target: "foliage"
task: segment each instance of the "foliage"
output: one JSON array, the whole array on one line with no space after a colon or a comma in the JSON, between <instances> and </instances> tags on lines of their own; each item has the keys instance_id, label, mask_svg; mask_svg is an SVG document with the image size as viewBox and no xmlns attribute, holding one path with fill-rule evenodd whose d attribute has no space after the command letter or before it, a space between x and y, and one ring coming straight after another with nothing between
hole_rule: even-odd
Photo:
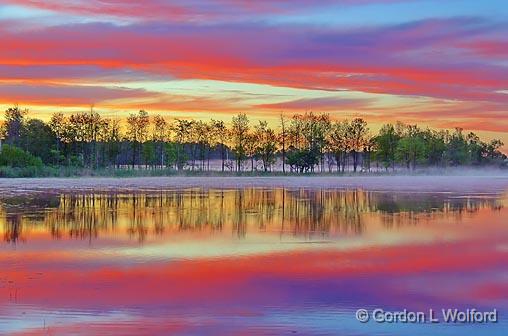
<instances>
[{"instance_id":1,"label":"foliage","mask_svg":"<svg viewBox=\"0 0 508 336\"><path fill-rule=\"evenodd\" d=\"M0 166L21 167L34 167L39 168L43 166L43 163L41 159L17 147L10 145L3 145L0 154Z\"/></svg>"},{"instance_id":2,"label":"foliage","mask_svg":"<svg viewBox=\"0 0 508 336\"><path fill-rule=\"evenodd\" d=\"M395 126L391 124L385 124L380 130L378 135L374 139L377 147L377 151L375 156L378 161L381 162L386 169L390 167L395 170L395 159L397 147L400 140L402 136Z\"/></svg>"},{"instance_id":3,"label":"foliage","mask_svg":"<svg viewBox=\"0 0 508 336\"><path fill-rule=\"evenodd\" d=\"M351 120L332 120L328 114L317 114L310 112L295 115L288 120L282 115L277 129L266 121L259 121L253 127L244 113L233 116L231 123L213 119L209 121L177 119L169 120L160 115L150 116L143 110L129 116L125 123L117 119L103 117L93 109L68 115L54 113L48 122L37 119L27 118L27 111L16 106L6 111L2 128L3 146L3 176L64 176L80 174L144 174L141 170L153 171L145 174L157 174L156 169L162 172L197 170L243 171L244 161L249 160L252 172L260 166L264 172L277 171L273 166L282 167L282 172L303 173L328 170L344 173L357 171L359 167L370 171L372 166L384 169L415 169L419 167L478 166L492 165L501 167L507 165L506 156L500 151L504 144L499 140L483 141L477 134L457 128L453 131L421 129L415 125L386 124L375 134L371 133L365 120L358 118ZM131 173L110 173L131 166Z\"/></svg>"}]
</instances>

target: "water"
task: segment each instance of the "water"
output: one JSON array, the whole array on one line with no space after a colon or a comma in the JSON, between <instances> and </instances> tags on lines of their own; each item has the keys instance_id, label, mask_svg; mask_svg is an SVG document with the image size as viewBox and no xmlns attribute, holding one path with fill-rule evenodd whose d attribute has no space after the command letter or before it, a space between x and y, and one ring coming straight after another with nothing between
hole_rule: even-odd
<instances>
[{"instance_id":1,"label":"water","mask_svg":"<svg viewBox=\"0 0 508 336\"><path fill-rule=\"evenodd\" d=\"M409 193L324 190L248 189L214 190L188 189L175 191L120 194L116 193L50 194L3 198L0 202L0 228L3 240L0 246L0 335L14 335L360 335L364 334L395 335L452 335L505 334L508 326L508 250L507 195L496 193ZM486 324L456 323L359 323L354 314L360 308L390 311L435 311L440 318L442 308L475 309L485 311L497 309L499 322Z\"/></svg>"}]
</instances>

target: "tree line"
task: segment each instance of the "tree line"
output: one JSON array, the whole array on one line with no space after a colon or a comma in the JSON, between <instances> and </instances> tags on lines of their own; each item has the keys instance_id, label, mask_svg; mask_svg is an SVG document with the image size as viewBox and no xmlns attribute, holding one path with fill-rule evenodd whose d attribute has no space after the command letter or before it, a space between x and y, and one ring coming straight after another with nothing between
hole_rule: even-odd
<instances>
[{"instance_id":1,"label":"tree line","mask_svg":"<svg viewBox=\"0 0 508 336\"><path fill-rule=\"evenodd\" d=\"M366 121L361 118L349 120L332 120L328 114L317 114L310 112L294 115L290 118L281 115L275 128L266 121L251 122L246 114L241 113L232 117L231 123L213 119L208 121L180 119L169 120L159 115L151 116L144 110L129 115L123 124L117 119L103 117L91 107L89 111L68 115L54 113L48 122L28 117L28 111L15 106L6 110L1 130L4 145L0 154L0 165L32 165L35 160L45 165L81 167L91 169L113 168L120 169L148 169L243 171L277 171L298 173L317 172L335 172L407 169L427 167L506 165L506 156L499 150L504 144L499 140L483 141L473 132L466 133L460 127L453 130L437 130L400 123L386 124L375 134L370 131Z\"/></svg>"}]
</instances>

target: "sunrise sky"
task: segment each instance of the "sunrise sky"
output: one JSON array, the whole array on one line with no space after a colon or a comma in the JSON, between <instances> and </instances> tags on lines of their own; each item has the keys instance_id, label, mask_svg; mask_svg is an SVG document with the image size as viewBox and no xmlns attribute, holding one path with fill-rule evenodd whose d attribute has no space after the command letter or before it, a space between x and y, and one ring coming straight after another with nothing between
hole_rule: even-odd
<instances>
[{"instance_id":1,"label":"sunrise sky","mask_svg":"<svg viewBox=\"0 0 508 336\"><path fill-rule=\"evenodd\" d=\"M0 0L0 109L16 104L30 109L30 116L46 119L54 112L73 112L87 110L91 104L105 116L123 117L140 109L170 117L215 118L230 119L233 114L244 112L254 119L258 118L275 120L282 111L288 115L309 110L331 113L332 118L363 116L375 128L385 122L398 120L442 128L458 126L476 131L485 138L500 138L508 145L508 6L504 0L336 0L250 1L244 0L132 1L110 0Z\"/></svg>"}]
</instances>

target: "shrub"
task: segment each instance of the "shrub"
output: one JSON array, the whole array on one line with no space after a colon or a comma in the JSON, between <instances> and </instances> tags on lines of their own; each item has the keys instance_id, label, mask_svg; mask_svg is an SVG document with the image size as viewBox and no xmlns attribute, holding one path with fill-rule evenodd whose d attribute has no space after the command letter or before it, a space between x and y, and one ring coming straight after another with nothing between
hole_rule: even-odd
<instances>
[{"instance_id":1,"label":"shrub","mask_svg":"<svg viewBox=\"0 0 508 336\"><path fill-rule=\"evenodd\" d=\"M17 147L8 145L3 145L0 154L0 166L16 167L20 168L33 167L40 168L44 165L41 159Z\"/></svg>"}]
</instances>

